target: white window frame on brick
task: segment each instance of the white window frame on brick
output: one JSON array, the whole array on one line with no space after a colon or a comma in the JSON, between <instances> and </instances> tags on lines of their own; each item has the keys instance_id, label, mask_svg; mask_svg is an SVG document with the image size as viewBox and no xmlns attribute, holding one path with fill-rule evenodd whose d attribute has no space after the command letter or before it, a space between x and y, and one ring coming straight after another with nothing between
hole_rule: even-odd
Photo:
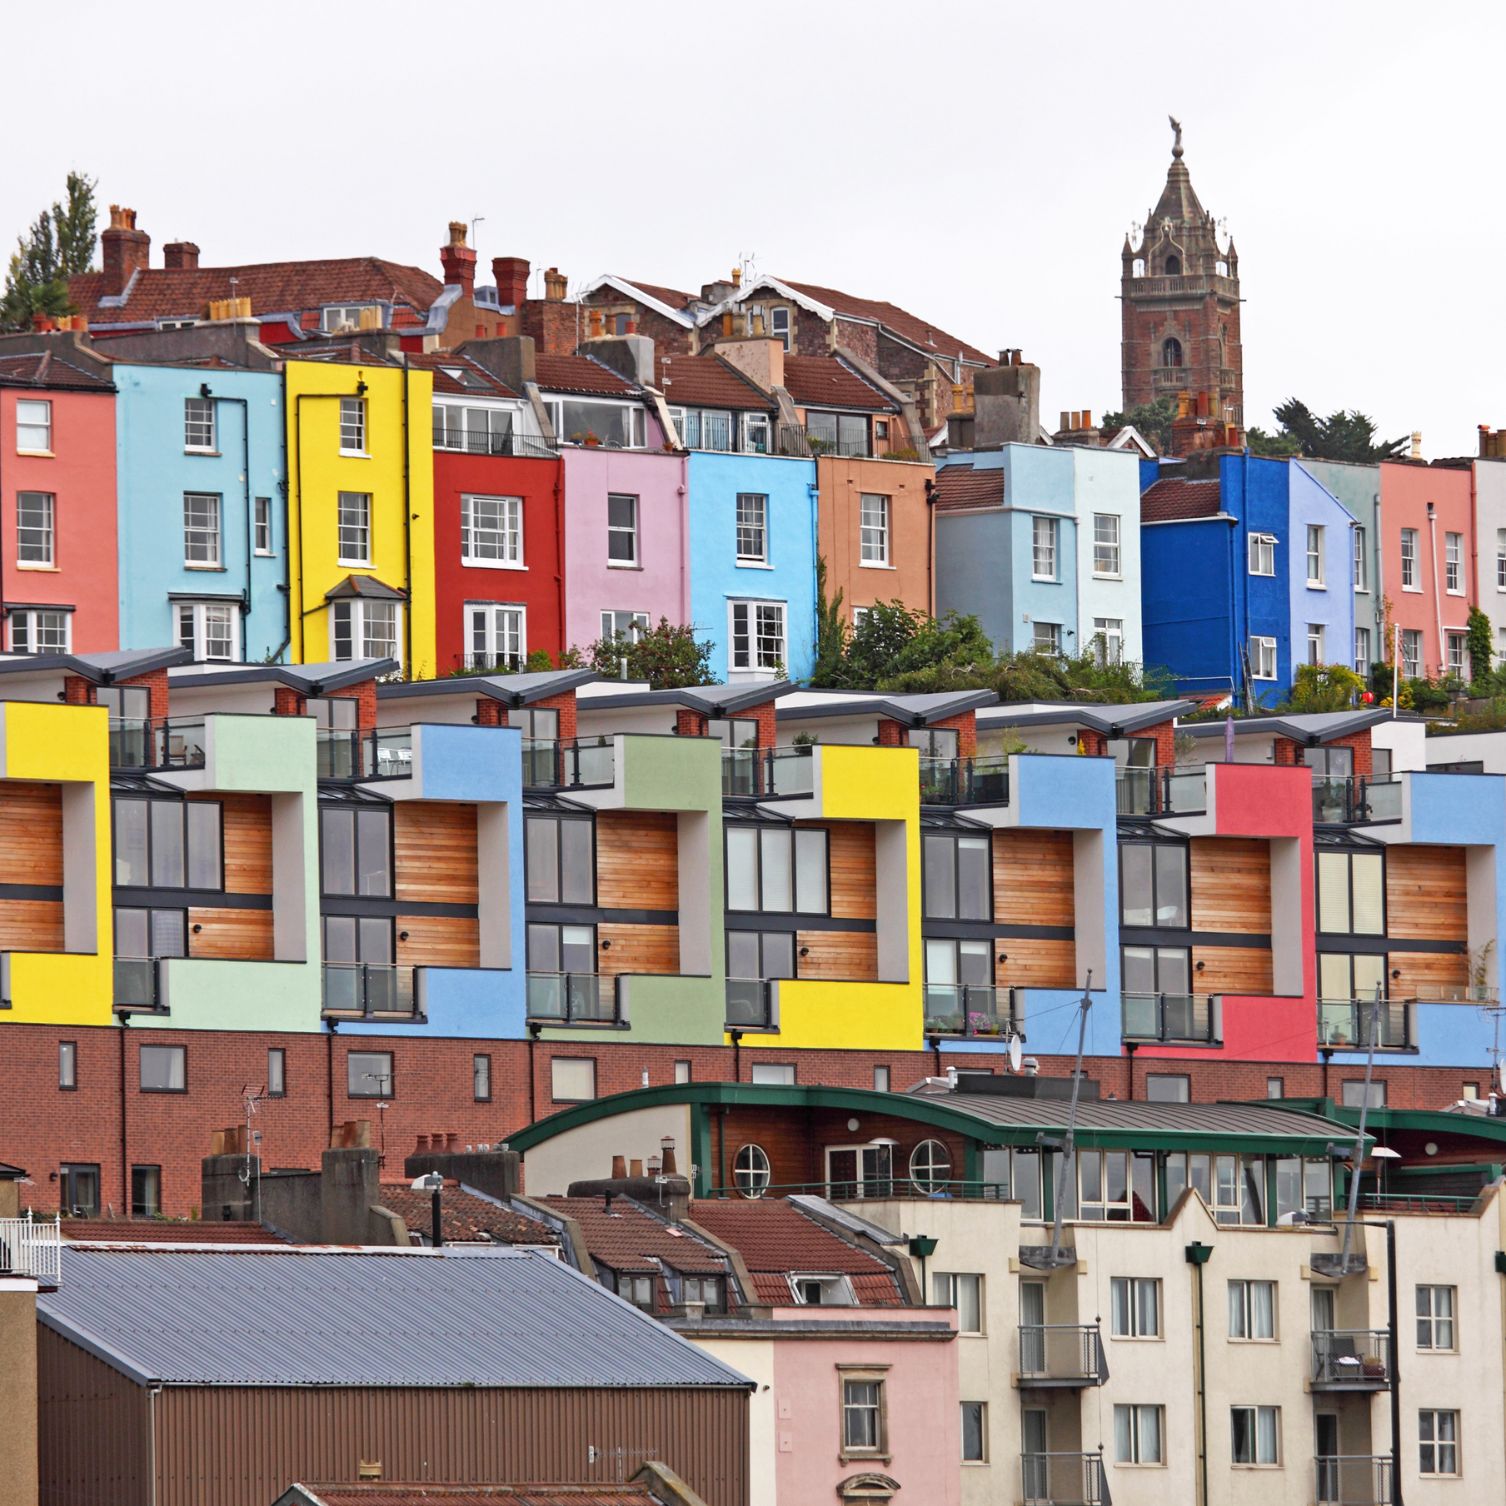
<instances>
[{"instance_id":1,"label":"white window frame on brick","mask_svg":"<svg viewBox=\"0 0 1506 1506\"><path fill-rule=\"evenodd\" d=\"M640 628L646 633L650 627L650 615L646 612L623 609L604 609L601 613L601 638L609 640L619 637L630 638L635 628Z\"/></svg>"},{"instance_id":2,"label":"white window frame on brick","mask_svg":"<svg viewBox=\"0 0 1506 1506\"><path fill-rule=\"evenodd\" d=\"M766 494L740 492L735 497L735 538L736 562L740 565L766 565L768 561L768 498Z\"/></svg>"},{"instance_id":3,"label":"white window frame on brick","mask_svg":"<svg viewBox=\"0 0 1506 1506\"><path fill-rule=\"evenodd\" d=\"M1368 679L1371 663L1371 629L1357 626L1355 630L1354 653L1354 668L1356 673Z\"/></svg>"},{"instance_id":4,"label":"white window frame on brick","mask_svg":"<svg viewBox=\"0 0 1506 1506\"><path fill-rule=\"evenodd\" d=\"M1307 585L1312 588L1323 588L1325 584L1324 541L1325 528L1320 525L1309 524L1306 528Z\"/></svg>"},{"instance_id":5,"label":"white window frame on brick","mask_svg":"<svg viewBox=\"0 0 1506 1506\"><path fill-rule=\"evenodd\" d=\"M1121 519L1119 515L1095 513L1093 517L1093 574L1100 578L1122 578L1121 546Z\"/></svg>"},{"instance_id":6,"label":"white window frame on brick","mask_svg":"<svg viewBox=\"0 0 1506 1506\"><path fill-rule=\"evenodd\" d=\"M1059 519L1037 515L1032 518L1032 579L1038 581L1058 581Z\"/></svg>"},{"instance_id":7,"label":"white window frame on brick","mask_svg":"<svg viewBox=\"0 0 1506 1506\"><path fill-rule=\"evenodd\" d=\"M185 492L183 496L184 563L188 568L222 569L222 499L220 494Z\"/></svg>"},{"instance_id":8,"label":"white window frame on brick","mask_svg":"<svg viewBox=\"0 0 1506 1506\"><path fill-rule=\"evenodd\" d=\"M273 537L272 498L265 496L254 497L254 553L259 556L272 556L275 552Z\"/></svg>"},{"instance_id":9,"label":"white window frame on brick","mask_svg":"<svg viewBox=\"0 0 1506 1506\"><path fill-rule=\"evenodd\" d=\"M1275 681L1279 674L1279 663L1277 649L1277 641L1274 637L1252 636L1249 640L1250 671L1252 679Z\"/></svg>"},{"instance_id":10,"label":"white window frame on brick","mask_svg":"<svg viewBox=\"0 0 1506 1506\"><path fill-rule=\"evenodd\" d=\"M466 667L474 669L500 665L511 671L522 670L527 653L526 607L521 604L510 603L466 602L464 610L464 624Z\"/></svg>"},{"instance_id":11,"label":"white window frame on brick","mask_svg":"<svg viewBox=\"0 0 1506 1506\"><path fill-rule=\"evenodd\" d=\"M48 569L56 567L56 496L50 492L21 491L17 493L17 526L16 561L18 569Z\"/></svg>"},{"instance_id":12,"label":"white window frame on brick","mask_svg":"<svg viewBox=\"0 0 1506 1506\"><path fill-rule=\"evenodd\" d=\"M189 649L197 662L240 662L240 603L217 600L195 601L175 601L173 605L175 635L178 645Z\"/></svg>"},{"instance_id":13,"label":"white window frame on brick","mask_svg":"<svg viewBox=\"0 0 1506 1506\"><path fill-rule=\"evenodd\" d=\"M1445 589L1447 594L1456 595L1464 595L1463 556L1463 534L1455 532L1445 532Z\"/></svg>"},{"instance_id":14,"label":"white window frame on brick","mask_svg":"<svg viewBox=\"0 0 1506 1506\"><path fill-rule=\"evenodd\" d=\"M357 396L340 397L339 413L340 453L346 456L367 457L367 407L365 398Z\"/></svg>"},{"instance_id":15,"label":"white window frame on brick","mask_svg":"<svg viewBox=\"0 0 1506 1506\"><path fill-rule=\"evenodd\" d=\"M71 651L71 612L53 608L34 608L12 608L8 615L8 639L10 652L37 654L66 653Z\"/></svg>"},{"instance_id":16,"label":"white window frame on brick","mask_svg":"<svg viewBox=\"0 0 1506 1506\"><path fill-rule=\"evenodd\" d=\"M524 568L523 531L523 502L521 497L464 493L461 497L461 562L468 567L520 570Z\"/></svg>"},{"instance_id":17,"label":"white window frame on brick","mask_svg":"<svg viewBox=\"0 0 1506 1506\"><path fill-rule=\"evenodd\" d=\"M751 673L779 672L788 661L788 614L786 601L745 598L735 598L728 601L728 666L730 672Z\"/></svg>"},{"instance_id":18,"label":"white window frame on brick","mask_svg":"<svg viewBox=\"0 0 1506 1506\"><path fill-rule=\"evenodd\" d=\"M53 447L53 430L52 401L43 399L18 399L16 403L16 447L18 453L51 454Z\"/></svg>"},{"instance_id":19,"label":"white window frame on brick","mask_svg":"<svg viewBox=\"0 0 1506 1506\"><path fill-rule=\"evenodd\" d=\"M639 529L641 509L639 496L635 494L608 493L606 514L607 548L606 564L608 568L629 569L639 568L641 564ZM629 524L613 520L613 502L630 504L631 520ZM622 547L625 540L629 552L626 556L613 557L613 546Z\"/></svg>"},{"instance_id":20,"label":"white window frame on brick","mask_svg":"<svg viewBox=\"0 0 1506 1506\"><path fill-rule=\"evenodd\" d=\"M330 607L330 648L332 660L343 661L366 658L391 657L401 662L403 604L399 601L352 598L333 602ZM373 621L382 621L382 637L373 637ZM348 651L340 652L342 639ZM391 625L390 635L386 630L388 620Z\"/></svg>"},{"instance_id":21,"label":"white window frame on brick","mask_svg":"<svg viewBox=\"0 0 1506 1506\"><path fill-rule=\"evenodd\" d=\"M1248 540L1248 572L1251 576L1274 577L1276 573L1275 562L1275 552L1278 541L1275 535L1267 533L1251 533Z\"/></svg>"},{"instance_id":22,"label":"white window frame on brick","mask_svg":"<svg viewBox=\"0 0 1506 1506\"><path fill-rule=\"evenodd\" d=\"M860 497L860 565L872 568L891 566L891 499L888 495L863 493Z\"/></svg>"},{"instance_id":23,"label":"white window frame on brick","mask_svg":"<svg viewBox=\"0 0 1506 1506\"><path fill-rule=\"evenodd\" d=\"M216 403L212 397L192 396L184 399L184 450L189 453L217 453Z\"/></svg>"},{"instance_id":24,"label":"white window frame on brick","mask_svg":"<svg viewBox=\"0 0 1506 1506\"><path fill-rule=\"evenodd\" d=\"M1369 592L1368 580L1367 536L1365 527L1357 525L1353 528L1353 587L1356 592Z\"/></svg>"},{"instance_id":25,"label":"white window frame on brick","mask_svg":"<svg viewBox=\"0 0 1506 1506\"><path fill-rule=\"evenodd\" d=\"M372 567L372 496L368 493L340 491L337 500L337 563L343 566Z\"/></svg>"},{"instance_id":26,"label":"white window frame on brick","mask_svg":"<svg viewBox=\"0 0 1506 1506\"><path fill-rule=\"evenodd\" d=\"M1403 590L1420 592L1422 588L1417 581L1417 548L1418 530L1405 528L1400 531L1400 547L1399 551L1401 586Z\"/></svg>"}]
</instances>

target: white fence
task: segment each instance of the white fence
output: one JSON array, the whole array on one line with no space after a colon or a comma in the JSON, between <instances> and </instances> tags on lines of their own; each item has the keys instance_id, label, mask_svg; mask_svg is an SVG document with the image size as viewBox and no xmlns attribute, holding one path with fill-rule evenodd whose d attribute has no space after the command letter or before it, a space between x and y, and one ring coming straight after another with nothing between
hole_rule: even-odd
<instances>
[{"instance_id":1,"label":"white fence","mask_svg":"<svg viewBox=\"0 0 1506 1506\"><path fill-rule=\"evenodd\" d=\"M62 1243L60 1221L57 1217L50 1221L34 1219L29 1213L23 1218L0 1218L0 1273L28 1276L45 1283L54 1285L60 1282Z\"/></svg>"}]
</instances>

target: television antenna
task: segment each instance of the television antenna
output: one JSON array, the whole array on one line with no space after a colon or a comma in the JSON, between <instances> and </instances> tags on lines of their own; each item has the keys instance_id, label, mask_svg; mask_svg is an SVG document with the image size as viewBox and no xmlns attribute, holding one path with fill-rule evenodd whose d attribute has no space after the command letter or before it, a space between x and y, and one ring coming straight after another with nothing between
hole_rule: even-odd
<instances>
[{"instance_id":1,"label":"television antenna","mask_svg":"<svg viewBox=\"0 0 1506 1506\"><path fill-rule=\"evenodd\" d=\"M1078 1006L1078 1040L1067 1126L1062 1140L1058 1142L1043 1135L1036 1137L1041 1146L1054 1145L1058 1152L1054 1185L1053 1227L1050 1246L1029 1263L1040 1268L1055 1269L1075 1264L1075 1252L1070 1254L1063 1248L1062 1239L1069 1176L1075 1176L1075 1136L1080 1098L1088 1016L1092 1006L1091 991L1092 970L1088 969L1083 994Z\"/></svg>"}]
</instances>

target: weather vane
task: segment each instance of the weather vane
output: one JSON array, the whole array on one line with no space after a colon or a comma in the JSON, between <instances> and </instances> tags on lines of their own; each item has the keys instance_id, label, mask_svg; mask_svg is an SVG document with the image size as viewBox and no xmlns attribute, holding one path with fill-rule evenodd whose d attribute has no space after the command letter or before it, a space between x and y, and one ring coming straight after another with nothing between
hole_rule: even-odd
<instances>
[{"instance_id":1,"label":"weather vane","mask_svg":"<svg viewBox=\"0 0 1506 1506\"><path fill-rule=\"evenodd\" d=\"M1182 125L1176 118L1169 115L1168 120L1174 132L1174 142L1172 154L1175 159L1179 159L1183 156L1182 137Z\"/></svg>"}]
</instances>

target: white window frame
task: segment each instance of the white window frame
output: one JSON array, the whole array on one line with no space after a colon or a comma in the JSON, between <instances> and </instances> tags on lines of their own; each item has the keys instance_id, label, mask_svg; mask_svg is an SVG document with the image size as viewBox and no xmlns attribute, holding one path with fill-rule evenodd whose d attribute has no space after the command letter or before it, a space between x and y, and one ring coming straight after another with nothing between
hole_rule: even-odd
<instances>
[{"instance_id":1,"label":"white window frame","mask_svg":"<svg viewBox=\"0 0 1506 1506\"><path fill-rule=\"evenodd\" d=\"M1165 1419L1164 1407L1159 1404L1137 1403L1115 1403L1112 1421L1115 1445L1114 1461L1118 1466L1164 1467L1166 1463ZM1121 1447L1121 1421L1128 1424L1126 1432L1127 1450ZM1144 1425L1148 1420L1153 1424L1149 1430Z\"/></svg>"},{"instance_id":2,"label":"white window frame","mask_svg":"<svg viewBox=\"0 0 1506 1506\"><path fill-rule=\"evenodd\" d=\"M733 598L728 600L728 672L747 673L777 673L788 663L788 605L786 601L754 598ZM772 639L763 629L762 616L776 610L778 615L778 656L770 659L764 648ZM744 649L740 658L736 643L740 637L744 640ZM744 619L741 632L737 625L740 611Z\"/></svg>"},{"instance_id":3,"label":"white window frame","mask_svg":"<svg viewBox=\"0 0 1506 1506\"><path fill-rule=\"evenodd\" d=\"M1457 1408L1423 1408L1418 1412L1418 1474L1423 1477L1446 1478L1456 1477L1460 1474L1459 1459L1461 1440L1460 1414ZM1450 1434L1447 1438L1439 1437L1445 1426ZM1431 1451L1431 1464L1426 1462L1428 1457L1426 1451ZM1439 1467L1446 1462L1450 1467Z\"/></svg>"},{"instance_id":4,"label":"white window frame","mask_svg":"<svg viewBox=\"0 0 1506 1506\"><path fill-rule=\"evenodd\" d=\"M1449 674L1462 677L1468 677L1468 635L1465 631L1445 629L1445 647L1446 669Z\"/></svg>"},{"instance_id":5,"label":"white window frame","mask_svg":"<svg viewBox=\"0 0 1506 1506\"><path fill-rule=\"evenodd\" d=\"M1095 513L1093 517L1093 573L1096 578L1122 579L1121 539L1121 519L1119 515Z\"/></svg>"},{"instance_id":6,"label":"white window frame","mask_svg":"<svg viewBox=\"0 0 1506 1506\"><path fill-rule=\"evenodd\" d=\"M183 495L183 550L185 567L203 569L223 569L223 499L220 494L185 491ZM194 521L190 503L209 504L205 512L209 521ZM195 555L195 548L203 550L203 555Z\"/></svg>"},{"instance_id":7,"label":"white window frame","mask_svg":"<svg viewBox=\"0 0 1506 1506\"><path fill-rule=\"evenodd\" d=\"M1283 1450L1281 1408L1277 1406L1250 1404L1235 1404L1230 1407L1231 1419L1231 1462L1234 1468L1281 1468ZM1234 1459L1233 1440L1233 1414L1237 1412L1247 1412L1252 1414L1251 1438L1256 1456L1248 1460ZM1274 1457L1267 1459L1260 1458L1260 1414L1270 1414L1273 1420L1274 1448Z\"/></svg>"},{"instance_id":8,"label":"white window frame","mask_svg":"<svg viewBox=\"0 0 1506 1506\"><path fill-rule=\"evenodd\" d=\"M1279 664L1277 641L1274 637L1253 636L1249 639L1251 667L1251 678L1255 680L1274 681L1279 678ZM1269 673L1264 672L1268 662Z\"/></svg>"},{"instance_id":9,"label":"white window frame","mask_svg":"<svg viewBox=\"0 0 1506 1506\"><path fill-rule=\"evenodd\" d=\"M1032 579L1036 581L1055 582L1059 579L1058 572L1060 526L1058 518L1035 515L1032 519Z\"/></svg>"},{"instance_id":10,"label":"white window frame","mask_svg":"<svg viewBox=\"0 0 1506 1506\"><path fill-rule=\"evenodd\" d=\"M20 570L44 570L56 568L56 497L54 493L27 490L17 492L16 567ZM23 501L26 497L42 501L42 516L31 522L24 521ZM22 548L36 548L39 552L35 558L22 557ZM29 531L39 536L27 542L23 542L23 535Z\"/></svg>"},{"instance_id":11,"label":"white window frame","mask_svg":"<svg viewBox=\"0 0 1506 1506\"><path fill-rule=\"evenodd\" d=\"M1325 528L1321 525L1308 524L1306 528L1306 546L1307 584L1309 588L1321 589L1326 587L1324 554L1325 538Z\"/></svg>"},{"instance_id":12,"label":"white window frame","mask_svg":"<svg viewBox=\"0 0 1506 1506\"><path fill-rule=\"evenodd\" d=\"M772 437L770 417L767 413L746 412L742 415L741 432L741 448L743 453L766 454L771 453ZM761 436L761 446L757 441L757 436Z\"/></svg>"},{"instance_id":13,"label":"white window frame","mask_svg":"<svg viewBox=\"0 0 1506 1506\"><path fill-rule=\"evenodd\" d=\"M1118 665L1123 662L1124 619L1093 618L1093 637L1096 645L1095 650L1100 664L1104 666Z\"/></svg>"},{"instance_id":14,"label":"white window frame","mask_svg":"<svg viewBox=\"0 0 1506 1506\"><path fill-rule=\"evenodd\" d=\"M273 527L272 498L265 496L254 497L254 552L256 556L267 557L275 555Z\"/></svg>"},{"instance_id":15,"label":"white window frame","mask_svg":"<svg viewBox=\"0 0 1506 1506\"><path fill-rule=\"evenodd\" d=\"M640 627L646 632L651 626L649 613L622 609L603 609L601 613L601 637L608 640L617 637L631 638L633 627ZM630 620L624 625L619 627L617 619L626 617Z\"/></svg>"},{"instance_id":16,"label":"white window frame","mask_svg":"<svg viewBox=\"0 0 1506 1506\"><path fill-rule=\"evenodd\" d=\"M1417 551L1418 533L1416 529L1403 528L1400 532L1400 541L1399 552L1401 588L1406 591L1421 592L1422 588L1417 579Z\"/></svg>"},{"instance_id":17,"label":"white window frame","mask_svg":"<svg viewBox=\"0 0 1506 1506\"><path fill-rule=\"evenodd\" d=\"M326 306L321 309L320 324L321 332L330 333L338 330L347 324L353 329L360 329L360 317L363 312L372 309L383 310L384 306L380 303L363 303L361 304L339 304ZM384 315L381 323L385 326L386 320Z\"/></svg>"},{"instance_id":18,"label":"white window frame","mask_svg":"<svg viewBox=\"0 0 1506 1506\"><path fill-rule=\"evenodd\" d=\"M768 495L759 493L738 492L735 499L735 556L738 566L768 566Z\"/></svg>"},{"instance_id":19,"label":"white window frame","mask_svg":"<svg viewBox=\"0 0 1506 1506\"><path fill-rule=\"evenodd\" d=\"M790 309L786 304L770 307L768 329L771 337L780 339L786 352L792 350L793 323ZM780 327L781 319L783 327Z\"/></svg>"},{"instance_id":20,"label":"white window frame","mask_svg":"<svg viewBox=\"0 0 1506 1506\"><path fill-rule=\"evenodd\" d=\"M1506 529L1497 529L1497 550L1496 554L1497 576L1497 591L1506 592Z\"/></svg>"},{"instance_id":21,"label":"white window frame","mask_svg":"<svg viewBox=\"0 0 1506 1506\"><path fill-rule=\"evenodd\" d=\"M1445 588L1446 594L1463 596L1464 591L1463 552L1463 534L1455 532L1445 532Z\"/></svg>"},{"instance_id":22,"label":"white window frame","mask_svg":"<svg viewBox=\"0 0 1506 1506\"><path fill-rule=\"evenodd\" d=\"M372 536L373 494L342 490L337 495L337 564L370 569L373 563ZM361 545L362 552L347 551L347 542Z\"/></svg>"},{"instance_id":23,"label":"white window frame","mask_svg":"<svg viewBox=\"0 0 1506 1506\"><path fill-rule=\"evenodd\" d=\"M873 611L873 606L854 605L852 609L852 625L855 632Z\"/></svg>"},{"instance_id":24,"label":"white window frame","mask_svg":"<svg viewBox=\"0 0 1506 1506\"><path fill-rule=\"evenodd\" d=\"M636 569L641 567L640 531L641 513L641 498L638 494L609 493L607 498L606 519L607 541L606 568L625 569ZM632 522L630 527L612 523L611 503L625 500L632 503ZM628 538L631 542L631 557L626 559L614 559L611 554L611 545L614 538Z\"/></svg>"},{"instance_id":25,"label":"white window frame","mask_svg":"<svg viewBox=\"0 0 1506 1506\"><path fill-rule=\"evenodd\" d=\"M1423 671L1423 662L1425 651L1424 635L1421 630L1402 628L1400 636L1402 663L1402 673L1405 678L1412 679L1420 678ZM1414 652L1408 653L1410 647Z\"/></svg>"},{"instance_id":26,"label":"white window frame","mask_svg":"<svg viewBox=\"0 0 1506 1506\"><path fill-rule=\"evenodd\" d=\"M863 492L860 496L860 566L868 568L891 568L891 536L892 500L888 495Z\"/></svg>"},{"instance_id":27,"label":"white window frame","mask_svg":"<svg viewBox=\"0 0 1506 1506\"><path fill-rule=\"evenodd\" d=\"M51 455L53 451L53 405L51 400L18 398L16 402L16 453L44 455ZM41 438L41 444L23 442L23 433L29 438Z\"/></svg>"},{"instance_id":28,"label":"white window frame","mask_svg":"<svg viewBox=\"0 0 1506 1506\"><path fill-rule=\"evenodd\" d=\"M979 1273L937 1271L932 1273L932 1298L934 1305L953 1308L958 1312L958 1333L967 1336L984 1336L987 1331L985 1308L985 1277ZM976 1326L964 1326L965 1305L961 1298L968 1292L971 1296L971 1310L976 1316Z\"/></svg>"},{"instance_id":29,"label":"white window frame","mask_svg":"<svg viewBox=\"0 0 1506 1506\"><path fill-rule=\"evenodd\" d=\"M1431 1283L1417 1285L1415 1292L1416 1326L1416 1346L1419 1351L1439 1353L1457 1353L1458 1292L1456 1286ZM1440 1294L1446 1294L1446 1303L1439 1300ZM1439 1342L1440 1337L1446 1337L1447 1342Z\"/></svg>"},{"instance_id":30,"label":"white window frame","mask_svg":"<svg viewBox=\"0 0 1506 1506\"><path fill-rule=\"evenodd\" d=\"M331 602L330 607L330 660L345 662L349 660L379 657L392 657L401 663L403 638L403 603L398 601L382 601L351 598ZM371 651L370 626L369 617L390 609L392 616L391 648ZM341 656L337 650L339 620L343 616L347 616L351 651L348 656Z\"/></svg>"},{"instance_id":31,"label":"white window frame","mask_svg":"<svg viewBox=\"0 0 1506 1506\"><path fill-rule=\"evenodd\" d=\"M621 446L604 444L603 448L635 450L644 448L646 444L646 416L642 404L594 395L582 395L568 397L552 396L545 399L556 442L583 445L585 439L576 439L565 433L564 406L568 400L616 409L627 410L628 443Z\"/></svg>"},{"instance_id":32,"label":"white window frame","mask_svg":"<svg viewBox=\"0 0 1506 1506\"><path fill-rule=\"evenodd\" d=\"M1369 587L1366 528L1357 524L1353 529L1353 587L1356 592L1368 593Z\"/></svg>"},{"instance_id":33,"label":"white window frame","mask_svg":"<svg viewBox=\"0 0 1506 1506\"><path fill-rule=\"evenodd\" d=\"M10 609L8 616L8 642L11 653L71 653L71 635L72 613L53 608L21 607ZM52 643L38 645L39 632L45 621L49 627L62 626L62 644ZM16 630L18 619L26 625L19 644Z\"/></svg>"},{"instance_id":34,"label":"white window frame","mask_svg":"<svg viewBox=\"0 0 1506 1506\"><path fill-rule=\"evenodd\" d=\"M1237 1278L1228 1281L1228 1340L1235 1343L1278 1343L1280 1338L1279 1305L1279 1284L1273 1280ZM1258 1306L1252 1299L1255 1288L1268 1288L1270 1296L1269 1309L1270 1332L1256 1332L1260 1315Z\"/></svg>"},{"instance_id":35,"label":"white window frame","mask_svg":"<svg viewBox=\"0 0 1506 1506\"><path fill-rule=\"evenodd\" d=\"M1306 635L1308 658L1307 662L1311 665L1320 665L1324 663L1326 631L1323 623L1308 623Z\"/></svg>"},{"instance_id":36,"label":"white window frame","mask_svg":"<svg viewBox=\"0 0 1506 1506\"><path fill-rule=\"evenodd\" d=\"M526 607L517 603L467 602L464 608L463 626L466 668L487 668L511 659L516 670L521 670L527 656L527 638ZM486 646L479 654L474 647L479 618ZM507 640L515 639L516 647L512 650L507 649Z\"/></svg>"},{"instance_id":37,"label":"white window frame","mask_svg":"<svg viewBox=\"0 0 1506 1506\"><path fill-rule=\"evenodd\" d=\"M959 1409L976 1408L979 1416L978 1433L979 1454L970 1457L966 1452L966 1436L963 1432L963 1450L960 1461L965 1465L987 1464L989 1460L988 1435L988 1402L984 1400L961 1400Z\"/></svg>"},{"instance_id":38,"label":"white window frame","mask_svg":"<svg viewBox=\"0 0 1506 1506\"><path fill-rule=\"evenodd\" d=\"M460 523L461 535L461 563L467 567L493 569L524 570L523 498L516 496L462 493ZM479 526L476 518L477 504L496 505L498 522ZM495 553L478 552L477 548L495 550Z\"/></svg>"},{"instance_id":39,"label":"white window frame","mask_svg":"<svg viewBox=\"0 0 1506 1506\"><path fill-rule=\"evenodd\" d=\"M1058 657L1062 654L1062 624L1043 621L1039 619L1032 623L1032 651ZM1045 638L1042 640L1042 630L1045 630Z\"/></svg>"},{"instance_id":40,"label":"white window frame","mask_svg":"<svg viewBox=\"0 0 1506 1506\"><path fill-rule=\"evenodd\" d=\"M1144 1277L1112 1277L1110 1296L1110 1337L1115 1340L1136 1341L1158 1340L1162 1338L1162 1283L1160 1278ZM1153 1292L1155 1322L1152 1329L1142 1331L1142 1311L1141 1292L1147 1289ZM1127 1319L1123 1332L1116 1327L1121 1310Z\"/></svg>"},{"instance_id":41,"label":"white window frame","mask_svg":"<svg viewBox=\"0 0 1506 1506\"><path fill-rule=\"evenodd\" d=\"M434 448L442 452L499 455L518 452L514 440L520 429L520 411L509 405L436 398L433 404L435 437ZM484 436L473 436L473 429L484 424ZM485 443L477 447L472 438L484 438ZM499 415L507 421L504 426L494 422ZM499 448L497 440L504 441Z\"/></svg>"},{"instance_id":42,"label":"white window frame","mask_svg":"<svg viewBox=\"0 0 1506 1506\"><path fill-rule=\"evenodd\" d=\"M184 399L184 453L205 454L217 454L217 415L215 399L199 396L189 396Z\"/></svg>"},{"instance_id":43,"label":"white window frame","mask_svg":"<svg viewBox=\"0 0 1506 1506\"><path fill-rule=\"evenodd\" d=\"M1272 578L1276 575L1275 560L1275 552L1278 541L1275 535L1267 533L1251 533L1248 540L1248 573L1252 576Z\"/></svg>"},{"instance_id":44,"label":"white window frame","mask_svg":"<svg viewBox=\"0 0 1506 1506\"><path fill-rule=\"evenodd\" d=\"M189 648L196 662L240 662L242 657L240 642L240 610L238 602L214 600L178 601L173 603L175 642ZM228 652L213 654L209 652L211 619L224 622L228 627Z\"/></svg>"},{"instance_id":45,"label":"white window frame","mask_svg":"<svg viewBox=\"0 0 1506 1506\"><path fill-rule=\"evenodd\" d=\"M368 420L366 399L359 396L342 396L339 401L340 455L367 458L367 426Z\"/></svg>"},{"instance_id":46,"label":"white window frame","mask_svg":"<svg viewBox=\"0 0 1506 1506\"><path fill-rule=\"evenodd\" d=\"M1354 671L1364 677L1368 678L1372 661L1371 656L1371 630L1367 627L1357 626L1355 630L1354 653Z\"/></svg>"}]
</instances>

